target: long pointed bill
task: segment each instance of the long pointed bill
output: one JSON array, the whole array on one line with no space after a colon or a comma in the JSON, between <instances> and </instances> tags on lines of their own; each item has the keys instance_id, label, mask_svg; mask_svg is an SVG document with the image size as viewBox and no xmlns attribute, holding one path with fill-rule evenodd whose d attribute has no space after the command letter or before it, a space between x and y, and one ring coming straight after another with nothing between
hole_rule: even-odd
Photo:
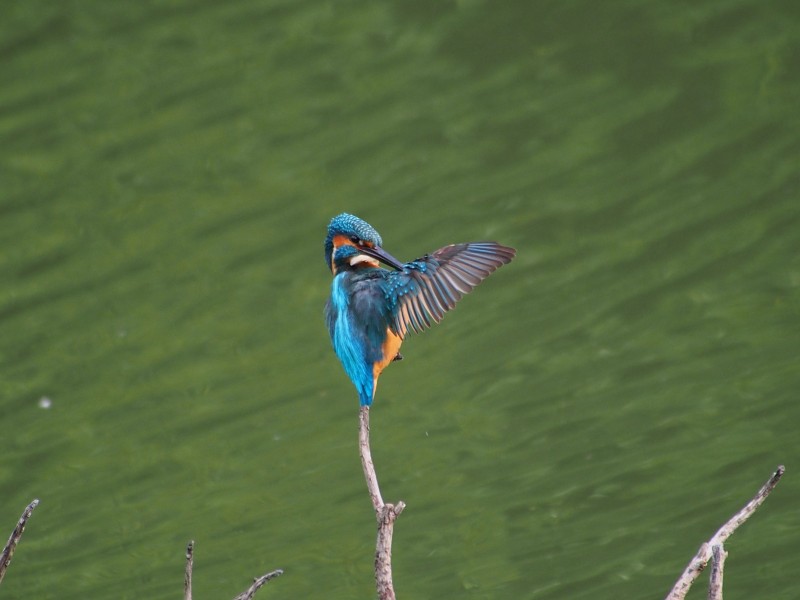
<instances>
[{"instance_id":1,"label":"long pointed bill","mask_svg":"<svg viewBox=\"0 0 800 600\"><path fill-rule=\"evenodd\" d=\"M404 267L403 263L402 263L378 246L370 247L365 246L363 247L359 247L359 251L364 254L373 257L381 262L398 270L402 270Z\"/></svg>"}]
</instances>

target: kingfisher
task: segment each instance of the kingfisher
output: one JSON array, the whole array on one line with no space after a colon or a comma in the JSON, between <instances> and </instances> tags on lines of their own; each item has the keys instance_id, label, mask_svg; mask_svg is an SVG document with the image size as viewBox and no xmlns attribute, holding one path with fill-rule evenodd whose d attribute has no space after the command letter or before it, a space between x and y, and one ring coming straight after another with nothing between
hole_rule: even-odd
<instances>
[{"instance_id":1,"label":"kingfisher","mask_svg":"<svg viewBox=\"0 0 800 600\"><path fill-rule=\"evenodd\" d=\"M492 242L471 242L448 245L413 261L402 263L385 251L380 234L362 219L347 213L343 213L330 220L325 241L325 260L333 275L331 294L325 306L325 318L335 352L358 392L360 405L370 407L373 401L379 376L390 363L402 359L399 349L408 332L420 332L441 321L445 313L453 308L458 300L499 267L510 262L516 254L515 249ZM393 269L382 268L381 263Z\"/></svg>"}]
</instances>

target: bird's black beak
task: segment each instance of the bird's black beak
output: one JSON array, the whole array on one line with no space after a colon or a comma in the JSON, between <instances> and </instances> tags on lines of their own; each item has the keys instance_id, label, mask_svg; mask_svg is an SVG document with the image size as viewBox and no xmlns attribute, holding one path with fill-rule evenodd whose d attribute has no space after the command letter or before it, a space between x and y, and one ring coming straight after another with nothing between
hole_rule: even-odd
<instances>
[{"instance_id":1,"label":"bird's black beak","mask_svg":"<svg viewBox=\"0 0 800 600\"><path fill-rule=\"evenodd\" d=\"M373 257L381 262L398 270L402 270L404 267L403 263L402 263L378 246L359 246L359 251L366 255Z\"/></svg>"}]
</instances>

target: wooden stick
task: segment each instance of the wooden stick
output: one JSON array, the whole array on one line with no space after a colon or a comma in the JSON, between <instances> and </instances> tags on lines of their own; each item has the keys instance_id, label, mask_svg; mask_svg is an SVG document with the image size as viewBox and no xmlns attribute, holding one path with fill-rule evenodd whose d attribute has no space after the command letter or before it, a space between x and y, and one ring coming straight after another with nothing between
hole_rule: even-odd
<instances>
[{"instance_id":1,"label":"wooden stick","mask_svg":"<svg viewBox=\"0 0 800 600\"><path fill-rule=\"evenodd\" d=\"M283 574L283 570L278 569L259 577L255 578L253 584L246 590L235 597L234 600L251 600L254 596L257 590L271 580ZM186 553L187 564L186 562L184 585L184 600L192 600L192 587L193 557L194 541L190 541L187 546Z\"/></svg>"},{"instance_id":2,"label":"wooden stick","mask_svg":"<svg viewBox=\"0 0 800 600\"><path fill-rule=\"evenodd\" d=\"M31 516L33 511L39 504L39 499L34 499L26 508L23 512L17 524L7 542L0 556L0 582L1 582L10 563L17 545L23 533L28 520Z\"/></svg>"},{"instance_id":3,"label":"wooden stick","mask_svg":"<svg viewBox=\"0 0 800 600\"><path fill-rule=\"evenodd\" d=\"M194 542L193 540L188 543L186 550L186 561L184 584L184 600L192 600L192 583L193 561L193 552Z\"/></svg>"},{"instance_id":4,"label":"wooden stick","mask_svg":"<svg viewBox=\"0 0 800 600\"><path fill-rule=\"evenodd\" d=\"M369 419L369 406L361 406L359 414L359 442L361 461L370 497L375 511L379 513L384 505L379 486L371 454L369 436L370 432Z\"/></svg>"},{"instance_id":5,"label":"wooden stick","mask_svg":"<svg viewBox=\"0 0 800 600\"><path fill-rule=\"evenodd\" d=\"M254 579L253 584L246 590L234 598L234 600L251 600L254 596L257 590L267 583L271 580L283 574L283 569L278 569Z\"/></svg>"},{"instance_id":6,"label":"wooden stick","mask_svg":"<svg viewBox=\"0 0 800 600\"><path fill-rule=\"evenodd\" d=\"M727 553L721 544L712 546L712 568L710 574L709 589L707 598L710 600L723 600L722 591L724 564Z\"/></svg>"},{"instance_id":7,"label":"wooden stick","mask_svg":"<svg viewBox=\"0 0 800 600\"><path fill-rule=\"evenodd\" d=\"M371 454L369 439L369 406L361 406L359 416L359 444L362 466L371 500L375 511L378 525L378 531L376 544L375 565L376 588L380 600L395 600L396 596L393 587L391 561L391 550L393 534L393 523L405 507L405 503L400 501L396 504L384 504L381 494Z\"/></svg>"},{"instance_id":8,"label":"wooden stick","mask_svg":"<svg viewBox=\"0 0 800 600\"><path fill-rule=\"evenodd\" d=\"M769 479L749 502L720 528L709 541L702 544L697 553L692 559L666 598L666 600L683 600L694 581L705 568L711 558L713 547L718 546L723 547L724 543L735 531L739 526L747 520L764 501L780 480L785 471L785 467L781 464Z\"/></svg>"}]
</instances>

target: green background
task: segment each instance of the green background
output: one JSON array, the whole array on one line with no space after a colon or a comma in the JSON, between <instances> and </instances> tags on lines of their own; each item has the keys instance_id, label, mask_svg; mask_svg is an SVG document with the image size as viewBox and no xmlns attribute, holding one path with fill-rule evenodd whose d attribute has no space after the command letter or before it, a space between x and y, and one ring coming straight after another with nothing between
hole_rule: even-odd
<instances>
[{"instance_id":1,"label":"green background","mask_svg":"<svg viewBox=\"0 0 800 600\"><path fill-rule=\"evenodd\" d=\"M29 500L41 499L2 586L3 598L175 598L181 595L185 543L196 539L195 596L231 599L255 576L281 566L287 573L258 594L267 598L371 598L374 522L357 455L357 396L331 350L321 313L331 283L321 247L329 218L343 210L359 215L381 231L387 251L406 261L452 242L493 239L518 248L518 257L470 294L438 328L406 340L403 360L384 372L372 415L373 452L385 497L409 504L395 527L394 577L400 598L663 598L695 550L784 462L786 480L727 546L726 599L798 598L800 406L800 4L793 1L434 2L212 1L118 2L6 1L0 25L0 515L8 532Z\"/></svg>"}]
</instances>

